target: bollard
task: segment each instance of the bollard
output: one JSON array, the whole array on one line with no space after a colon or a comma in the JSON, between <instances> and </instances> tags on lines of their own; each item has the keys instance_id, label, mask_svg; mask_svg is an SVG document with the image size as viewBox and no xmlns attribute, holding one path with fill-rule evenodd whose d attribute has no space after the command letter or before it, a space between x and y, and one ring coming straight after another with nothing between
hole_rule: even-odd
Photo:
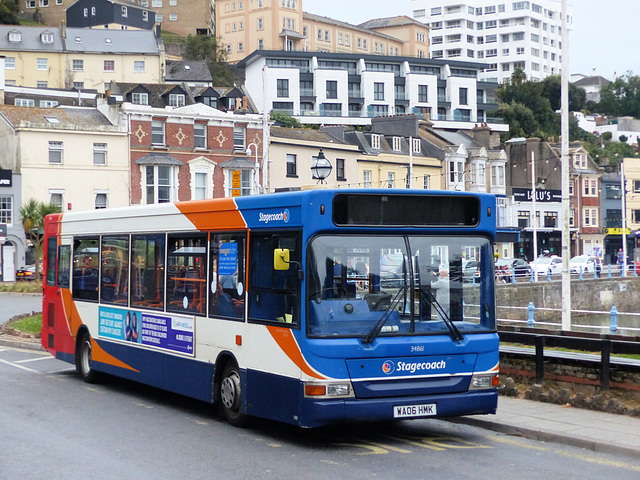
<instances>
[{"instance_id":1,"label":"bollard","mask_svg":"<svg viewBox=\"0 0 640 480\"><path fill-rule=\"evenodd\" d=\"M608 278L611 278L612 277L611 272L611 264L609 264L608 269Z\"/></svg>"},{"instance_id":2,"label":"bollard","mask_svg":"<svg viewBox=\"0 0 640 480\"><path fill-rule=\"evenodd\" d=\"M531 283L534 282L534 268L536 267L532 268L531 267L531 272L530 281Z\"/></svg>"},{"instance_id":3,"label":"bollard","mask_svg":"<svg viewBox=\"0 0 640 480\"><path fill-rule=\"evenodd\" d=\"M580 267L579 276L579 280L583 280L583 269L581 265Z\"/></svg>"},{"instance_id":4,"label":"bollard","mask_svg":"<svg viewBox=\"0 0 640 480\"><path fill-rule=\"evenodd\" d=\"M612 334L616 332L617 330L617 309L614 305L610 310L611 317L611 321L610 330Z\"/></svg>"},{"instance_id":5,"label":"bollard","mask_svg":"<svg viewBox=\"0 0 640 480\"><path fill-rule=\"evenodd\" d=\"M528 326L533 327L534 325L534 306L533 302L530 302L528 306L528 318L527 322Z\"/></svg>"},{"instance_id":6,"label":"bollard","mask_svg":"<svg viewBox=\"0 0 640 480\"><path fill-rule=\"evenodd\" d=\"M594 273L593 278L596 279L598 278L598 270L596 265L594 268Z\"/></svg>"},{"instance_id":7,"label":"bollard","mask_svg":"<svg viewBox=\"0 0 640 480\"><path fill-rule=\"evenodd\" d=\"M620 276L622 277L626 277L627 272L626 272L624 264L620 264Z\"/></svg>"},{"instance_id":8,"label":"bollard","mask_svg":"<svg viewBox=\"0 0 640 480\"><path fill-rule=\"evenodd\" d=\"M550 281L551 281L551 268L549 268L547 274L547 280Z\"/></svg>"},{"instance_id":9,"label":"bollard","mask_svg":"<svg viewBox=\"0 0 640 480\"><path fill-rule=\"evenodd\" d=\"M515 267L513 267L512 272L511 282L512 284L516 283L516 272Z\"/></svg>"}]
</instances>

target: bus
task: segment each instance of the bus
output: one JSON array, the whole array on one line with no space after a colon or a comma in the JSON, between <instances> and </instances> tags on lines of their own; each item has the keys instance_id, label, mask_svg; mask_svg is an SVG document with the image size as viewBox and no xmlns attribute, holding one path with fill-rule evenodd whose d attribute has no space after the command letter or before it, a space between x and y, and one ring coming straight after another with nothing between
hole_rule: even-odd
<instances>
[{"instance_id":1,"label":"bus","mask_svg":"<svg viewBox=\"0 0 640 480\"><path fill-rule=\"evenodd\" d=\"M107 373L214 404L231 425L242 426L256 416L308 428L342 422L444 417L496 413L499 367L499 340L496 328L493 255L496 226L494 195L422 190L317 190L128 207L49 215L44 223L44 253L42 346L57 358L75 365L78 374L89 384ZM481 273L473 282L464 282L463 261L475 260Z\"/></svg>"}]
</instances>

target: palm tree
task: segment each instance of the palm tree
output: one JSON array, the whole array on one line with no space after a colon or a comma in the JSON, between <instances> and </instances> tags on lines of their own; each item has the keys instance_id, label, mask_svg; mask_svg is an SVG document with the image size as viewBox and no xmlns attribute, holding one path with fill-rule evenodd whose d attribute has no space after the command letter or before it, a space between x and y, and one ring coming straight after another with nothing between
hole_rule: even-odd
<instances>
[{"instance_id":1,"label":"palm tree","mask_svg":"<svg viewBox=\"0 0 640 480\"><path fill-rule=\"evenodd\" d=\"M42 258L42 249L44 220L47 214L60 213L61 211L60 207L50 204L44 204L44 203L32 198L19 209L19 214L22 220L23 228L27 237L32 243L34 247L36 255L35 261L36 269L36 275L39 275L40 262Z\"/></svg>"}]
</instances>

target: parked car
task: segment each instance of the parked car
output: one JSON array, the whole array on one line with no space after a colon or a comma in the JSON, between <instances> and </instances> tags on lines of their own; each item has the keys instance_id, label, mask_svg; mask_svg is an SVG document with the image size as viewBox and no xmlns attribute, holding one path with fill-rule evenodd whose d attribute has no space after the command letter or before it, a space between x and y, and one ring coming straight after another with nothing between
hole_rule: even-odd
<instances>
[{"instance_id":1,"label":"parked car","mask_svg":"<svg viewBox=\"0 0 640 480\"><path fill-rule=\"evenodd\" d=\"M594 256L588 255L579 255L571 258L569 264L571 274L578 274L582 272L584 274L589 273L593 274L595 270L596 266L596 260Z\"/></svg>"},{"instance_id":2,"label":"parked car","mask_svg":"<svg viewBox=\"0 0 640 480\"><path fill-rule=\"evenodd\" d=\"M549 273L552 275L556 274L560 274L562 271L562 259L557 256L541 256L534 261L530 263L531 268L539 275L546 275Z\"/></svg>"},{"instance_id":3,"label":"parked car","mask_svg":"<svg viewBox=\"0 0 640 480\"><path fill-rule=\"evenodd\" d=\"M36 268L35 264L33 265L27 265L20 268L16 271L16 280L23 280L30 281L35 279Z\"/></svg>"},{"instance_id":4,"label":"parked car","mask_svg":"<svg viewBox=\"0 0 640 480\"><path fill-rule=\"evenodd\" d=\"M463 272L463 282L473 282L475 277L475 282L479 282L480 273L479 268L479 263L474 260L463 260L463 264L462 268Z\"/></svg>"},{"instance_id":5,"label":"parked car","mask_svg":"<svg viewBox=\"0 0 640 480\"><path fill-rule=\"evenodd\" d=\"M511 276L515 270L516 277L529 277L531 272L531 267L524 259L520 258L500 258L496 260L495 265L497 269L506 265L508 268L508 275Z\"/></svg>"}]
</instances>

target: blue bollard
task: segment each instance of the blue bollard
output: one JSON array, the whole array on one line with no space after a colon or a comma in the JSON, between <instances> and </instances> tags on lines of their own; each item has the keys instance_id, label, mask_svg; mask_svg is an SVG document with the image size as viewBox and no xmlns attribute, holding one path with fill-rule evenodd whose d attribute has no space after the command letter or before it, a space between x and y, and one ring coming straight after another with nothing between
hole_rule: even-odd
<instances>
[{"instance_id":1,"label":"blue bollard","mask_svg":"<svg viewBox=\"0 0 640 480\"><path fill-rule=\"evenodd\" d=\"M550 281L551 281L551 270L549 267L547 274L547 280Z\"/></svg>"},{"instance_id":2,"label":"blue bollard","mask_svg":"<svg viewBox=\"0 0 640 480\"><path fill-rule=\"evenodd\" d=\"M580 266L579 279L579 280L583 280L583 270L582 266Z\"/></svg>"},{"instance_id":3,"label":"blue bollard","mask_svg":"<svg viewBox=\"0 0 640 480\"><path fill-rule=\"evenodd\" d=\"M530 282L534 282L534 268L531 269Z\"/></svg>"},{"instance_id":4,"label":"blue bollard","mask_svg":"<svg viewBox=\"0 0 640 480\"><path fill-rule=\"evenodd\" d=\"M612 334L616 332L618 327L617 326L617 309L614 305L610 310L611 317L611 321L610 330Z\"/></svg>"},{"instance_id":5,"label":"blue bollard","mask_svg":"<svg viewBox=\"0 0 640 480\"><path fill-rule=\"evenodd\" d=\"M512 270L512 274L511 281L512 284L516 283L516 273L515 266Z\"/></svg>"},{"instance_id":6,"label":"blue bollard","mask_svg":"<svg viewBox=\"0 0 640 480\"><path fill-rule=\"evenodd\" d=\"M596 279L598 278L597 271L598 271L597 269L597 265L596 267L595 265L594 270L593 278Z\"/></svg>"},{"instance_id":7,"label":"blue bollard","mask_svg":"<svg viewBox=\"0 0 640 480\"><path fill-rule=\"evenodd\" d=\"M528 306L528 316L527 325L533 327L534 325L534 306L533 302L530 302Z\"/></svg>"},{"instance_id":8,"label":"blue bollard","mask_svg":"<svg viewBox=\"0 0 640 480\"><path fill-rule=\"evenodd\" d=\"M612 277L611 272L611 264L609 264L608 269L608 278L611 278Z\"/></svg>"}]
</instances>

